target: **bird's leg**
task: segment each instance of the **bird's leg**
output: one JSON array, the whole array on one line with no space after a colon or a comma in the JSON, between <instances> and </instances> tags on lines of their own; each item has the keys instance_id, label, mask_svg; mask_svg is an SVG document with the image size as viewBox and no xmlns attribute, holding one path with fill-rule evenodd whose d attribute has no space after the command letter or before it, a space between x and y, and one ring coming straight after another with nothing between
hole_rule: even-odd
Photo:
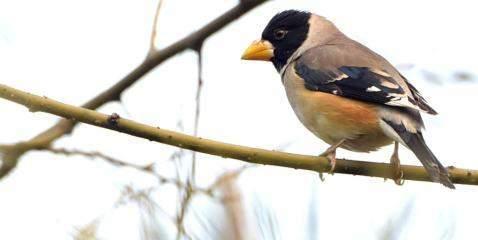
<instances>
[{"instance_id":1,"label":"bird's leg","mask_svg":"<svg viewBox=\"0 0 478 240\"><path fill-rule=\"evenodd\" d=\"M394 146L394 151L390 159L390 162L392 166L392 170L393 178L394 182L398 185L403 185L404 182L403 177L403 172L401 169L400 164L400 160L398 154L399 143L395 141Z\"/></svg>"},{"instance_id":2,"label":"bird's leg","mask_svg":"<svg viewBox=\"0 0 478 240\"><path fill-rule=\"evenodd\" d=\"M330 169L329 173L333 173L335 168L336 162L336 149L342 145L344 143L345 139L343 139L341 140L335 144L330 146L326 151L321 154L320 155L320 156L325 157L329 160L330 165Z\"/></svg>"}]
</instances>

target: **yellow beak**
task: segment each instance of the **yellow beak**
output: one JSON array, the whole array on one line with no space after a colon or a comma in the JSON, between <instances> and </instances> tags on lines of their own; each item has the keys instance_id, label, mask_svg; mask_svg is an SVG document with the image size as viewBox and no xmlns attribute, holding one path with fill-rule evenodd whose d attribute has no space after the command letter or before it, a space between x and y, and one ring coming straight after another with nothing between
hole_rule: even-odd
<instances>
[{"instance_id":1,"label":"yellow beak","mask_svg":"<svg viewBox=\"0 0 478 240\"><path fill-rule=\"evenodd\" d=\"M270 61L273 56L274 58L274 48L272 44L268 41L264 40L257 40L259 41L254 41L245 51L242 56L243 61L244 60L253 60Z\"/></svg>"}]
</instances>

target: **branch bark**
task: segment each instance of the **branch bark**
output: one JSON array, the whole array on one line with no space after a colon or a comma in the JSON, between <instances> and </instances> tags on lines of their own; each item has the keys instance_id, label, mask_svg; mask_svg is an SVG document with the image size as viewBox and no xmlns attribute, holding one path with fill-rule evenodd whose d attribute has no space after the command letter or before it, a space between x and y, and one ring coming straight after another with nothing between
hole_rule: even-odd
<instances>
[{"instance_id":1,"label":"branch bark","mask_svg":"<svg viewBox=\"0 0 478 240\"><path fill-rule=\"evenodd\" d=\"M115 114L111 115L106 115L89 109L73 106L43 97L35 95L0 84L0 97L25 106L32 112L40 111L92 125L116 131L157 142L195 151L223 157L236 159L251 163L281 166L290 168L310 170L320 172L326 172L331 169L327 158L288 153L236 145L192 136L139 123L131 120L120 118ZM338 159L335 168L335 173L349 174L385 178L393 178L393 169L389 164L381 163ZM450 179L457 184L478 185L478 171L449 167ZM419 181L430 181L429 177L424 168L416 166L402 165L404 179Z\"/></svg>"},{"instance_id":2,"label":"branch bark","mask_svg":"<svg viewBox=\"0 0 478 240\"><path fill-rule=\"evenodd\" d=\"M188 36L161 50L149 52L145 60L137 67L122 79L108 89L100 93L89 101L82 105L83 108L92 109L96 109L108 102L120 100L121 94L147 73L166 60L185 50L192 49L201 44L210 36L249 11L263 3L269 0L241 0L238 5L223 14L200 29L192 33ZM3 151L2 164L0 170L0 179L7 174L15 167L20 157L29 150L47 148L56 140L66 134L70 133L78 122L74 119L62 119L54 125L31 139L26 141L8 145L0 145Z\"/></svg>"}]
</instances>

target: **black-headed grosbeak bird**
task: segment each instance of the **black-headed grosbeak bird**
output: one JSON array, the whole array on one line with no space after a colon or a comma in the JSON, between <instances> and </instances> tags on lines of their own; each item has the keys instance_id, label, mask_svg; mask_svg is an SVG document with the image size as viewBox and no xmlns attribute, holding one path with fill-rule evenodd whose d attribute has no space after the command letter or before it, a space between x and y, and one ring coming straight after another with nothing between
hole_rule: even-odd
<instances>
[{"instance_id":1,"label":"black-headed grosbeak bird","mask_svg":"<svg viewBox=\"0 0 478 240\"><path fill-rule=\"evenodd\" d=\"M395 147L391 160L394 171L394 179L398 183L401 177L400 162L398 156L398 143L402 144L414 153L426 169L432 181L441 183L450 188L455 188L449 178L447 169L441 164L426 144L421 131L425 127L419 111L435 115L437 113L426 101L414 86L384 58L361 44L347 37L331 22L323 17L304 11L289 10L277 14L270 21L262 33L262 39L254 42L247 48L242 57L247 60L260 60L271 61L281 77L289 101L296 115L306 128L332 146L322 154L330 160L332 172L335 165L335 151L339 147L358 152L368 152L376 150L380 147L394 143Z\"/></svg>"}]
</instances>

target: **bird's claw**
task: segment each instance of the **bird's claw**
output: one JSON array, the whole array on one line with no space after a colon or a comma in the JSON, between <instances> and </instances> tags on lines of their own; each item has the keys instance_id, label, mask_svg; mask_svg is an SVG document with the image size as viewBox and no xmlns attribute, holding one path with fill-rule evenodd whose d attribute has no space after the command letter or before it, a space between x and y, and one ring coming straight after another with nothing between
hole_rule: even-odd
<instances>
[{"instance_id":1,"label":"bird's claw","mask_svg":"<svg viewBox=\"0 0 478 240\"><path fill-rule=\"evenodd\" d=\"M329 174L333 174L335 169L336 163L336 149L342 145L344 143L345 139L343 139L341 140L335 144L329 147L326 151L319 155L321 157L326 157L329 161L330 168L329 173Z\"/></svg>"},{"instance_id":2,"label":"bird's claw","mask_svg":"<svg viewBox=\"0 0 478 240\"><path fill-rule=\"evenodd\" d=\"M328 159L330 167L329 174L333 174L335 169L336 163L336 154L335 149L327 149L325 152L318 156L322 157L326 157Z\"/></svg>"},{"instance_id":3,"label":"bird's claw","mask_svg":"<svg viewBox=\"0 0 478 240\"><path fill-rule=\"evenodd\" d=\"M322 182L326 181L325 180L325 178L322 172L319 172L319 177Z\"/></svg>"},{"instance_id":4,"label":"bird's claw","mask_svg":"<svg viewBox=\"0 0 478 240\"><path fill-rule=\"evenodd\" d=\"M400 186L404 184L405 180L403 178L403 171L399 169L397 170L399 171L395 170L395 171L393 179L395 183L396 184Z\"/></svg>"}]
</instances>

